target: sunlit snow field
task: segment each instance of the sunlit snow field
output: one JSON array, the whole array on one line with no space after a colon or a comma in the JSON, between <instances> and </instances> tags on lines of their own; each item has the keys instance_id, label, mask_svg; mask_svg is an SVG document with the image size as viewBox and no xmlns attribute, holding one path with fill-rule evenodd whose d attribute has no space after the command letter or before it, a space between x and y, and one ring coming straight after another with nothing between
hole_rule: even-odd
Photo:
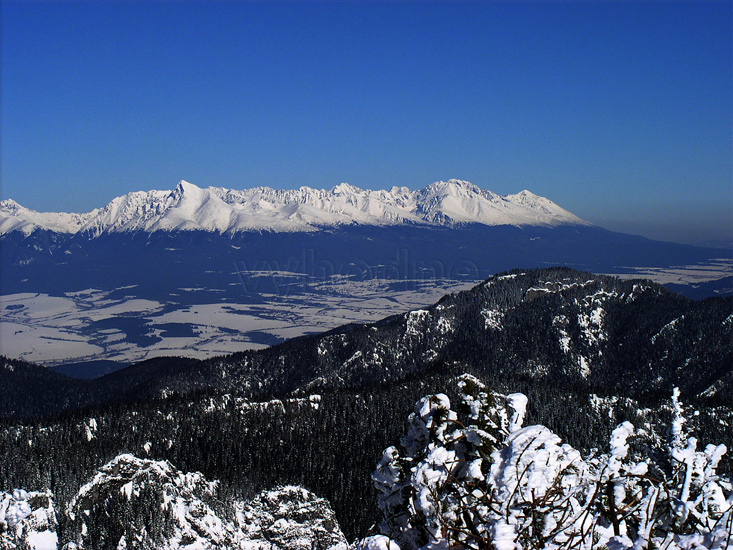
<instances>
[{"instance_id":1,"label":"sunlit snow field","mask_svg":"<svg viewBox=\"0 0 733 550\"><path fill-rule=\"evenodd\" d=\"M668 284L693 285L721 279L733 275L733 260L723 258L712 260L706 264L683 266L677 266L665 268L643 267L632 267L633 273L613 274L622 279L639 278L649 279L660 284Z\"/></svg>"},{"instance_id":2,"label":"sunlit snow field","mask_svg":"<svg viewBox=\"0 0 733 550\"><path fill-rule=\"evenodd\" d=\"M145 300L135 297L135 287L124 287L108 291L93 289L56 296L45 294L26 293L1 296L0 349L3 355L53 366L65 363L105 359L124 363L171 355L203 358L250 349L259 349L298 336L326 331L351 322L370 322L435 303L445 294L471 288L479 281L434 280L401 280L376 279L357 281L342 277L324 279L310 278L304 286L301 274L282 272L248 272L250 283L260 277L276 284L259 286L273 291L257 293L256 300L233 301L223 297L221 291L199 288L176 288L166 301ZM690 285L705 283L733 275L733 262L723 259L709 264L666 268L635 268L635 273L611 274L624 278L645 278L662 284L671 283Z\"/></svg>"},{"instance_id":3,"label":"sunlit snow field","mask_svg":"<svg viewBox=\"0 0 733 550\"><path fill-rule=\"evenodd\" d=\"M0 347L4 355L53 366L61 363L101 359L129 362L167 355L179 355L202 358L249 349L258 349L298 336L325 331L350 322L368 322L434 303L445 294L471 288L478 281L405 281L408 290L394 289L394 280L351 281L342 279L311 281L307 293L260 294L261 303L234 303L230 302L191 304L197 294L209 293L203 289L178 289L168 302L135 299L131 294L128 300L108 299L112 292L119 296L119 289L107 292L92 289L59 297L42 294L14 294L0 297L4 319L0 325Z\"/></svg>"}]
</instances>

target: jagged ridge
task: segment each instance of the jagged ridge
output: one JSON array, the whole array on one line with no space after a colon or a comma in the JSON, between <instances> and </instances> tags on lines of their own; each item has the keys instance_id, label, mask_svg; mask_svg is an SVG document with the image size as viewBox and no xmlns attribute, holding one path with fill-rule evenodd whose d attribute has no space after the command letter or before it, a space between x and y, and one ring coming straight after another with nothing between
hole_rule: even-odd
<instances>
[{"instance_id":1,"label":"jagged ridge","mask_svg":"<svg viewBox=\"0 0 733 550\"><path fill-rule=\"evenodd\" d=\"M547 199L525 190L517 194L501 196L467 182L453 179L446 182L436 182L418 191L396 186L389 190L363 190L345 183L328 190L303 187L293 190L276 190L265 186L240 191L214 187L203 189L182 180L173 191L134 192L114 199L104 207L85 214L41 213L27 209L12 200L0 201L0 235L19 230L29 235L38 228L60 233L83 233L95 236L105 233L146 231L199 230L223 233L251 231L313 231L321 228L349 224L385 226L406 224L452 226L457 224L476 223L485 225L552 226L567 224L590 225Z\"/></svg>"}]
</instances>

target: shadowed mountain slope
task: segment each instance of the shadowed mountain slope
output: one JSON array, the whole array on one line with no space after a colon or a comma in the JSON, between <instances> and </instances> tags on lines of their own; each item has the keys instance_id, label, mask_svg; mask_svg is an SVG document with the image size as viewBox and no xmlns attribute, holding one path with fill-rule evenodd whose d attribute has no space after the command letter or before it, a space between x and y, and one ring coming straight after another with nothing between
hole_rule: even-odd
<instances>
[{"instance_id":1,"label":"shadowed mountain slope","mask_svg":"<svg viewBox=\"0 0 733 550\"><path fill-rule=\"evenodd\" d=\"M705 396L728 401L733 393L733 298L713 298L695 302L651 282L627 281L560 268L497 275L468 291L448 295L431 307L398 315L367 325L349 325L320 335L298 338L261 351L244 352L203 361L169 358L140 363L92 381L72 380L21 362L4 360L0 375L3 392L3 416L34 416L113 401L152 398L203 391L235 392L251 398L392 383L420 372L458 373L468 368L483 375L525 379L630 395L668 394L675 385L687 396ZM42 401L31 397L39 392L50 396Z\"/></svg>"}]
</instances>

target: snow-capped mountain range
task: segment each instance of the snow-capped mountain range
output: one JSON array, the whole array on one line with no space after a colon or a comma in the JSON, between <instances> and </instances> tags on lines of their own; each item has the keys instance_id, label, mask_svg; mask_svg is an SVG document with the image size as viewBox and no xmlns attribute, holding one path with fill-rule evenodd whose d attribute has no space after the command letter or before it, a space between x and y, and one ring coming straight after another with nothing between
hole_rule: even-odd
<instances>
[{"instance_id":1,"label":"snow-capped mountain range","mask_svg":"<svg viewBox=\"0 0 733 550\"><path fill-rule=\"evenodd\" d=\"M372 226L415 225L450 226L467 223L495 226L499 225L526 226L591 225L547 199L526 191L511 195L501 196L465 181L453 179L434 183L418 191L396 186L389 190L362 190L344 182L327 191L303 187L293 190L276 190L265 186L239 191L216 187L203 189L182 180L173 191L134 192L114 199L104 207L85 214L61 213L41 213L30 210L9 199L0 201L0 235L15 231L29 234L38 229L70 234L81 233L96 236L104 233L197 230L230 234L249 231L304 232L341 225L368 225Z\"/></svg>"}]
</instances>

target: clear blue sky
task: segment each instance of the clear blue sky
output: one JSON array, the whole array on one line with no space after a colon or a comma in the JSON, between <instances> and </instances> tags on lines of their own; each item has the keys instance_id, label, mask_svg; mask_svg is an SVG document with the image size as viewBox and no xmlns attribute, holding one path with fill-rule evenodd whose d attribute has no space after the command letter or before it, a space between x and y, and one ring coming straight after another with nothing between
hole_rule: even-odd
<instances>
[{"instance_id":1,"label":"clear blue sky","mask_svg":"<svg viewBox=\"0 0 733 550\"><path fill-rule=\"evenodd\" d=\"M683 242L733 242L733 19L731 2L354 3L38 2L2 2L2 195L35 210L89 211L128 191L173 188L181 178L203 187L212 185L240 189L253 186L329 188L344 181L363 188L420 187L441 179L462 178L502 195L528 189L605 228Z\"/></svg>"}]
</instances>

